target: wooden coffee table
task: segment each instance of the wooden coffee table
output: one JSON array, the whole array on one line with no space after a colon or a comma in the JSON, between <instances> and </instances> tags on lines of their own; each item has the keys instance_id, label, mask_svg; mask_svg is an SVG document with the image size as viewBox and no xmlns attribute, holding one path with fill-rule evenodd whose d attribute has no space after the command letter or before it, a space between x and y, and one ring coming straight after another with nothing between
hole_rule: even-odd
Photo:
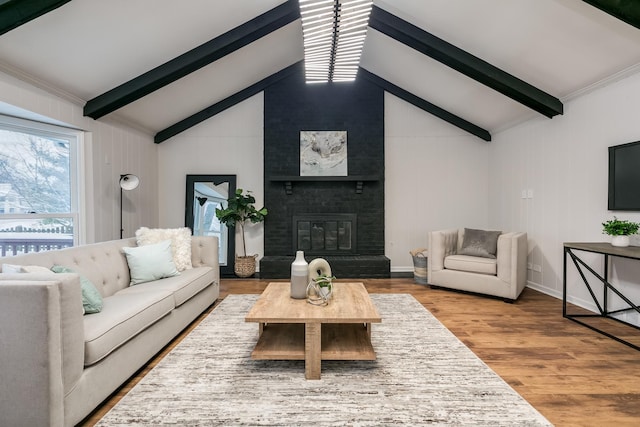
<instances>
[{"instance_id":1,"label":"wooden coffee table","mask_svg":"<svg viewBox=\"0 0 640 427\"><path fill-rule=\"evenodd\" d=\"M285 282L270 283L246 316L245 322L259 322L259 339L251 355L252 359L267 360L305 360L305 379L320 379L321 360L375 360L376 356L371 343L371 323L381 323L381 318L362 283L334 283L332 297L328 306L318 306L307 303L305 299L294 299L290 297L290 284Z\"/></svg>"}]
</instances>

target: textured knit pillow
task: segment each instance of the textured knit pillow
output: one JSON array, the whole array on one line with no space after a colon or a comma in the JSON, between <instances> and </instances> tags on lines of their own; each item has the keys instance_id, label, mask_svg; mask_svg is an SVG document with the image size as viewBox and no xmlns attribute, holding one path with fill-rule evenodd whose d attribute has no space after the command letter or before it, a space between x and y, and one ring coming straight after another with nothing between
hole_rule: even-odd
<instances>
[{"instance_id":1,"label":"textured knit pillow","mask_svg":"<svg viewBox=\"0 0 640 427\"><path fill-rule=\"evenodd\" d=\"M124 247L123 250L126 256L130 272L130 285L134 285L173 276L180 275L172 259L171 246L171 240L166 240L156 244L134 247Z\"/></svg>"},{"instance_id":2,"label":"textured knit pillow","mask_svg":"<svg viewBox=\"0 0 640 427\"><path fill-rule=\"evenodd\" d=\"M103 299L100 293L90 280L82 275L79 275L81 284L84 312L89 314L93 313L97 313L101 311L103 307ZM63 266L55 265L50 270L56 273L77 273L73 270Z\"/></svg>"},{"instance_id":3,"label":"textured knit pillow","mask_svg":"<svg viewBox=\"0 0 640 427\"><path fill-rule=\"evenodd\" d=\"M191 257L191 230L187 227L172 229L151 229L142 227L136 231L136 237L138 246L143 246L158 243L167 240L171 241L172 258L178 271L183 271L192 268Z\"/></svg>"},{"instance_id":4,"label":"textured knit pillow","mask_svg":"<svg viewBox=\"0 0 640 427\"><path fill-rule=\"evenodd\" d=\"M457 254L496 259L497 250L497 240L502 231L489 231L465 228L463 241L460 250Z\"/></svg>"}]
</instances>

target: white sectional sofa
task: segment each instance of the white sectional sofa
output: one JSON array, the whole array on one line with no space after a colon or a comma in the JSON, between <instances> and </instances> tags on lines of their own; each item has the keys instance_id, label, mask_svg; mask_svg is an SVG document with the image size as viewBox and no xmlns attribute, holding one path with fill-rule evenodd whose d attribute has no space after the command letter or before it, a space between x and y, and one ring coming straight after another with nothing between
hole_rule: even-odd
<instances>
[{"instance_id":1,"label":"white sectional sofa","mask_svg":"<svg viewBox=\"0 0 640 427\"><path fill-rule=\"evenodd\" d=\"M52 267L59 264L71 268L78 274L34 273L0 273L0 426L72 426L80 422L219 297L218 242L214 237L192 237L191 242L191 262L194 268L186 269L176 276L130 286L129 266L122 247L136 247L136 238L99 243L52 251L0 258L0 264ZM103 296L103 309L98 313L84 314L80 275L90 280Z\"/></svg>"}]
</instances>

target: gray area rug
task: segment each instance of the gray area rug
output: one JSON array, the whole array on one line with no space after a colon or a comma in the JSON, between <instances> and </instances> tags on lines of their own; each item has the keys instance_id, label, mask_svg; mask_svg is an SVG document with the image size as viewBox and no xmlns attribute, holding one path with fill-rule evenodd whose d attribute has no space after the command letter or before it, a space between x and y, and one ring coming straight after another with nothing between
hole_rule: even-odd
<instances>
[{"instance_id":1,"label":"gray area rug","mask_svg":"<svg viewBox=\"0 0 640 427\"><path fill-rule=\"evenodd\" d=\"M378 359L374 361L322 361L322 379L306 381L304 377L304 361L254 361L249 358L258 336L258 324L244 322L244 316L257 299L258 295L230 295L145 377L99 422L99 426L140 425L250 425L333 426L428 425L485 426L550 426L549 422L478 358L413 297L406 294L372 294L372 298L383 319L382 324L373 324L372 342Z\"/></svg>"}]
</instances>

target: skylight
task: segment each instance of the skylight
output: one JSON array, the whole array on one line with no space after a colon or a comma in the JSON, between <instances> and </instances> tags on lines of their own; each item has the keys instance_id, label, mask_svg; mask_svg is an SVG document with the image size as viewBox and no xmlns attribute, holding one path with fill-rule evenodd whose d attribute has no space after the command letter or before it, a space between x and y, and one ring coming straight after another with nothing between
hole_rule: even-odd
<instances>
[{"instance_id":1,"label":"skylight","mask_svg":"<svg viewBox=\"0 0 640 427\"><path fill-rule=\"evenodd\" d=\"M355 80L366 33L368 21L372 6L372 0L300 0L300 5L304 40L305 62L305 75L307 83L339 82Z\"/></svg>"}]
</instances>

